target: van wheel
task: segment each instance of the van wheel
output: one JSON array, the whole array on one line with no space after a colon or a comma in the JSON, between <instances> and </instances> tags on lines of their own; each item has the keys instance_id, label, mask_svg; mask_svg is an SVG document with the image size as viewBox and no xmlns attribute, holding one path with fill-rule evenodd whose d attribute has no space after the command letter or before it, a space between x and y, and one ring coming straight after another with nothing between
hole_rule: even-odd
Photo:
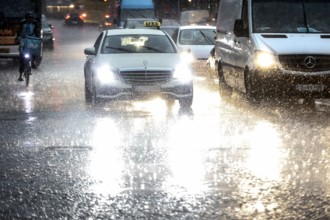
<instances>
[{"instance_id":1,"label":"van wheel","mask_svg":"<svg viewBox=\"0 0 330 220\"><path fill-rule=\"evenodd\" d=\"M220 62L218 62L217 69L218 78L219 82L219 91L221 95L227 96L231 96L232 94L232 88L226 83L223 70L222 66Z\"/></svg>"},{"instance_id":2,"label":"van wheel","mask_svg":"<svg viewBox=\"0 0 330 220\"><path fill-rule=\"evenodd\" d=\"M249 102L254 103L256 104L260 102L261 98L261 94L255 89L253 84L254 84L253 78L247 69L244 74L244 78L246 94L246 98Z\"/></svg>"}]
</instances>

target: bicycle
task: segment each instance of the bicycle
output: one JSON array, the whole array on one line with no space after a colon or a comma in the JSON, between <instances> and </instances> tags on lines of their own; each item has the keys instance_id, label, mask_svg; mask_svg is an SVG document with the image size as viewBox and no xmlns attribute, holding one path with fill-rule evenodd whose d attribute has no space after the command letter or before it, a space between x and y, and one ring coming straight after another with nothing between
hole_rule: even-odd
<instances>
[{"instance_id":1,"label":"bicycle","mask_svg":"<svg viewBox=\"0 0 330 220\"><path fill-rule=\"evenodd\" d=\"M24 70L23 75L25 78L26 85L27 87L29 86L31 73L33 58L37 58L40 57L41 51L41 38L27 36L27 37L22 38L22 50L24 62Z\"/></svg>"}]
</instances>

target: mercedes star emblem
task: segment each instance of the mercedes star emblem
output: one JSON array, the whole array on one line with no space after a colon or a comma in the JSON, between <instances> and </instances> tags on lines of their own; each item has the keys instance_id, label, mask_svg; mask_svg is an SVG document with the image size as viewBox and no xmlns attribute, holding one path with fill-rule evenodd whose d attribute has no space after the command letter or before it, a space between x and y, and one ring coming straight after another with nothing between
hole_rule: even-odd
<instances>
[{"instance_id":1,"label":"mercedes star emblem","mask_svg":"<svg viewBox=\"0 0 330 220\"><path fill-rule=\"evenodd\" d=\"M308 56L304 59L304 63L307 68L310 69L314 68L316 64L316 61L314 57L312 56Z\"/></svg>"}]
</instances>

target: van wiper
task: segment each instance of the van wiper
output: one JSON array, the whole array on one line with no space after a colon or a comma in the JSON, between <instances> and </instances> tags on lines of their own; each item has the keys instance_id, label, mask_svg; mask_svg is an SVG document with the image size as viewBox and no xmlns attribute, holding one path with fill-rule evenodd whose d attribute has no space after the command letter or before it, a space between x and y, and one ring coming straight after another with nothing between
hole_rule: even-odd
<instances>
[{"instance_id":1,"label":"van wiper","mask_svg":"<svg viewBox=\"0 0 330 220\"><path fill-rule=\"evenodd\" d=\"M303 12L304 20L304 24L306 28L306 32L309 33L309 31L310 33L308 24L307 19L305 7L305 3L304 0L302 0Z\"/></svg>"}]
</instances>

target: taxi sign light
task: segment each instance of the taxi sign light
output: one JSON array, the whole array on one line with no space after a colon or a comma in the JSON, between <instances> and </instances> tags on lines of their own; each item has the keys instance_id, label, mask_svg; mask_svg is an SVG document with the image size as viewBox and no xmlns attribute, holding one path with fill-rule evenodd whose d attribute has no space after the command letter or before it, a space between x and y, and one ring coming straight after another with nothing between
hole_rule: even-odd
<instances>
[{"instance_id":1,"label":"taxi sign light","mask_svg":"<svg viewBox=\"0 0 330 220\"><path fill-rule=\"evenodd\" d=\"M144 24L145 27L160 27L160 22L158 21L145 21Z\"/></svg>"}]
</instances>

